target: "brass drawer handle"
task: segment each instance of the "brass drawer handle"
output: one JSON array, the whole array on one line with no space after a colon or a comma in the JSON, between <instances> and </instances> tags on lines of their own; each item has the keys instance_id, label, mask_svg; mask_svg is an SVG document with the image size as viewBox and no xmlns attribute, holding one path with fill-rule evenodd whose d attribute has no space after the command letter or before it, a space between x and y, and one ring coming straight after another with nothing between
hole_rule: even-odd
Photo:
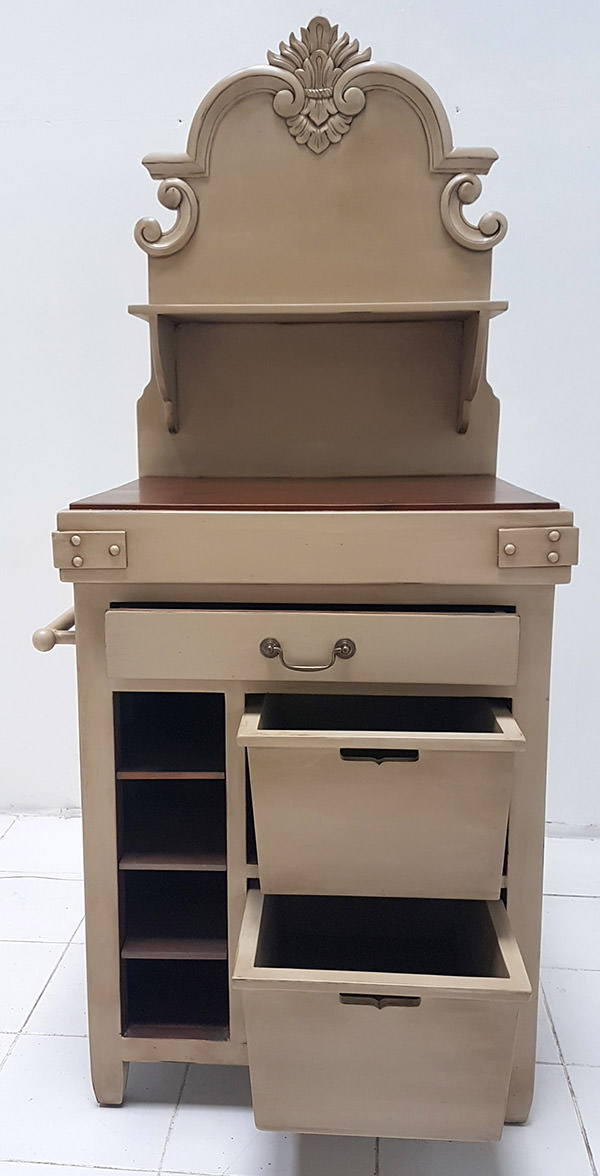
<instances>
[{"instance_id":1,"label":"brass drawer handle","mask_svg":"<svg viewBox=\"0 0 600 1176\"><path fill-rule=\"evenodd\" d=\"M361 994L339 993L339 1000L341 1004L352 1005L370 1006L378 1009L382 1009L388 1007L419 1007L421 1003L421 997L397 996L381 996L366 994Z\"/></svg>"},{"instance_id":2,"label":"brass drawer handle","mask_svg":"<svg viewBox=\"0 0 600 1176\"><path fill-rule=\"evenodd\" d=\"M53 649L55 645L76 644L74 609L69 609L46 626L35 631L32 637L32 643L38 652L47 652Z\"/></svg>"},{"instance_id":3,"label":"brass drawer handle","mask_svg":"<svg viewBox=\"0 0 600 1176\"><path fill-rule=\"evenodd\" d=\"M348 638L338 639L333 647L329 662L322 665L294 665L287 662L281 644L277 638L267 637L260 642L259 649L262 656L268 659L273 659L278 657L285 668L297 672L305 672L309 673L325 671L332 667L337 659L348 660L356 654L356 645L354 641Z\"/></svg>"}]
</instances>

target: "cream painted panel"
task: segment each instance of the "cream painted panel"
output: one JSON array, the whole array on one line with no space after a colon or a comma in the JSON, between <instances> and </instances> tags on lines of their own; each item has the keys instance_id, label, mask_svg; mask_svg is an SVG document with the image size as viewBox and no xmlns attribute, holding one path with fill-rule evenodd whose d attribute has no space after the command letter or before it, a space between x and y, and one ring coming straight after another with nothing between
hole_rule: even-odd
<instances>
[{"instance_id":1,"label":"cream painted panel","mask_svg":"<svg viewBox=\"0 0 600 1176\"><path fill-rule=\"evenodd\" d=\"M343 760L338 747L303 750L252 747L248 751L261 889L266 893L371 895L478 899L499 898L512 777L513 754L419 751L419 761L382 762Z\"/></svg>"},{"instance_id":2,"label":"cream painted panel","mask_svg":"<svg viewBox=\"0 0 600 1176\"><path fill-rule=\"evenodd\" d=\"M535 526L557 528L573 524L573 513L564 510L452 511L243 512L239 511L104 511L76 510L59 513L58 528L68 532L119 528L127 531L128 568L118 571L68 568L61 571L63 581L130 584L155 583L256 585L451 584L502 585L511 588L520 584L556 584L570 581L571 568L549 564L543 568L498 568L498 528Z\"/></svg>"},{"instance_id":3,"label":"cream painted panel","mask_svg":"<svg viewBox=\"0 0 600 1176\"><path fill-rule=\"evenodd\" d=\"M425 999L419 1007L382 1008L342 1005L336 993L248 991L244 996L253 1105L257 1127L270 1130L428 1139L498 1140L503 1124L518 1011L517 1006L486 1001Z\"/></svg>"},{"instance_id":4,"label":"cream painted panel","mask_svg":"<svg viewBox=\"0 0 600 1176\"><path fill-rule=\"evenodd\" d=\"M109 678L214 679L261 680L269 682L317 680L343 682L428 682L456 684L512 684L517 680L519 617L511 613L391 612L318 612L178 609L114 609L106 612L106 654ZM336 660L331 670L309 673L286 669L278 658L265 658L258 650L262 639L277 638L289 663L320 666L327 662L338 639L351 638L356 644L356 654L348 660Z\"/></svg>"}]
</instances>

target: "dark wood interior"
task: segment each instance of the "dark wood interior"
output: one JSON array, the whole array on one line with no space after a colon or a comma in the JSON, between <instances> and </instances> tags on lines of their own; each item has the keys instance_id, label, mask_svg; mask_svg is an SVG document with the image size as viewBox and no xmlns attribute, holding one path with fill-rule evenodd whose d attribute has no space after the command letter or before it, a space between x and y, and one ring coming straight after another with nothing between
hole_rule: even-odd
<instances>
[{"instance_id":1,"label":"dark wood interior","mask_svg":"<svg viewBox=\"0 0 600 1176\"><path fill-rule=\"evenodd\" d=\"M176 779L166 780L151 778L146 780L126 779L120 783L119 798L121 825L119 852L120 869L155 869L226 870L226 808L224 783L220 780Z\"/></svg>"},{"instance_id":2,"label":"dark wood interior","mask_svg":"<svg viewBox=\"0 0 600 1176\"><path fill-rule=\"evenodd\" d=\"M255 962L258 967L478 977L507 977L507 972L499 950L486 903L481 901L426 899L266 895Z\"/></svg>"},{"instance_id":3,"label":"dark wood interior","mask_svg":"<svg viewBox=\"0 0 600 1176\"><path fill-rule=\"evenodd\" d=\"M301 730L374 731L459 732L479 733L497 731L497 724L488 702L485 698L420 696L328 695L273 695L265 695L259 727L263 730Z\"/></svg>"},{"instance_id":4,"label":"dark wood interior","mask_svg":"<svg viewBox=\"0 0 600 1176\"><path fill-rule=\"evenodd\" d=\"M114 510L461 510L555 509L558 503L489 475L398 477L285 478L233 478L143 477L109 490L71 503L71 509Z\"/></svg>"},{"instance_id":5,"label":"dark wood interior","mask_svg":"<svg viewBox=\"0 0 600 1176\"><path fill-rule=\"evenodd\" d=\"M174 871L128 871L123 876L123 888L122 953L125 958L177 958L184 954L188 958L227 958L227 896L226 875L221 872Z\"/></svg>"},{"instance_id":6,"label":"dark wood interior","mask_svg":"<svg viewBox=\"0 0 600 1176\"><path fill-rule=\"evenodd\" d=\"M185 777L189 774L198 778L224 778L224 695L199 692L149 692L121 692L115 695L116 762L118 778Z\"/></svg>"},{"instance_id":7,"label":"dark wood interior","mask_svg":"<svg viewBox=\"0 0 600 1176\"><path fill-rule=\"evenodd\" d=\"M226 961L201 961L145 960L131 959L124 962L124 1003L123 1032L128 1036L188 1037L224 1041L228 1035L228 971Z\"/></svg>"}]
</instances>

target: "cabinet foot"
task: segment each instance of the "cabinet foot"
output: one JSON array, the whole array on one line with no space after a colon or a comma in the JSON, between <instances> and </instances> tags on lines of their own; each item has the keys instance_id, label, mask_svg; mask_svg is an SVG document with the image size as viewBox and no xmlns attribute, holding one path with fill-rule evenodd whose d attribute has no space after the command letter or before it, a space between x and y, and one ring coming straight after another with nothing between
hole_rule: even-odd
<instances>
[{"instance_id":1,"label":"cabinet foot","mask_svg":"<svg viewBox=\"0 0 600 1176\"><path fill-rule=\"evenodd\" d=\"M115 1063L96 1066L92 1063L92 1083L96 1099L99 1105L105 1107L122 1105L124 1098L129 1066L128 1062L119 1061Z\"/></svg>"}]
</instances>

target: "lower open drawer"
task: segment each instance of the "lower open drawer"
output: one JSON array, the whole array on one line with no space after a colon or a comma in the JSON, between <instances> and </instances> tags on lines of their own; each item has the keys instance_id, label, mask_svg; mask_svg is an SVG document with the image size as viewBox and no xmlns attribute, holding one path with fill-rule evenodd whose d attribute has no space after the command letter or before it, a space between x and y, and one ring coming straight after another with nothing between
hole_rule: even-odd
<instances>
[{"instance_id":1,"label":"lower open drawer","mask_svg":"<svg viewBox=\"0 0 600 1176\"><path fill-rule=\"evenodd\" d=\"M261 883L265 893L330 894L464 898L499 898L513 773L513 754L525 739L505 703L484 698L306 694L302 695L265 695L249 702L237 739L247 748Z\"/></svg>"},{"instance_id":2,"label":"lower open drawer","mask_svg":"<svg viewBox=\"0 0 600 1176\"><path fill-rule=\"evenodd\" d=\"M499 1138L504 1119L519 1008L532 991L502 902L326 897L270 896L249 892L232 984L243 992L254 1112L257 1126L270 1130L412 1138L490 1140Z\"/></svg>"}]
</instances>

